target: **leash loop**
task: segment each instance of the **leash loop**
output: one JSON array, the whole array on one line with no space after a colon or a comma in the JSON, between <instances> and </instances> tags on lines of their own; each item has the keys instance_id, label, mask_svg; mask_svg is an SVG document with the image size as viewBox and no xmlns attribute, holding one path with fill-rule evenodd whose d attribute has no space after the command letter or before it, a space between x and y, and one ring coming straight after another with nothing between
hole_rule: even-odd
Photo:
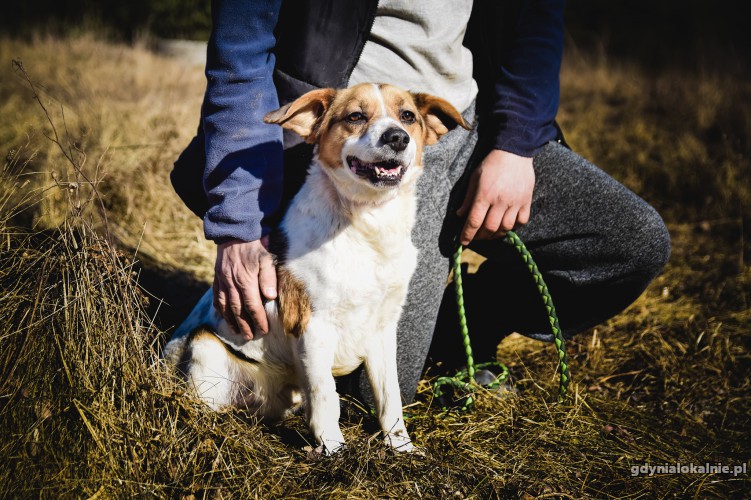
<instances>
[{"instance_id":1,"label":"leash loop","mask_svg":"<svg viewBox=\"0 0 751 500\"><path fill-rule=\"evenodd\" d=\"M483 363L475 366L468 329L464 304L461 265L462 245L458 245L453 257L453 279L455 288L461 335L467 360L467 366L452 377L439 377L433 384L434 397L438 398L446 394L444 389L447 385L457 391L465 393L462 411L471 410L474 405L473 393L480 387L488 389L495 389L508 379L509 373L508 368L503 364L496 362ZM521 256L528 268L537 286L546 309L560 364L560 377L558 401L562 403L568 392L568 386L570 382L570 373L565 346L565 342L551 295L542 275L528 250L516 233L510 231L503 241L514 246ZM476 370L482 370L491 367L498 369L500 373L493 382L484 386L479 386L475 379Z\"/></svg>"}]
</instances>

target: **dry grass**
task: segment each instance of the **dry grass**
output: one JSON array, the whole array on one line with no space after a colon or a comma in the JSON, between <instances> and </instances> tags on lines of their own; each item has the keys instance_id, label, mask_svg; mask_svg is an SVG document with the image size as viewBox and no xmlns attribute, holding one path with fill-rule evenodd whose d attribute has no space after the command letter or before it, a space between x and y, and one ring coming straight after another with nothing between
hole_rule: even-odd
<instances>
[{"instance_id":1,"label":"dry grass","mask_svg":"<svg viewBox=\"0 0 751 500\"><path fill-rule=\"evenodd\" d=\"M88 172L98 171L105 204L111 213L109 229L116 238L171 268L185 270L205 280L209 279L211 267L205 264L213 253L212 245L204 240L201 227L170 188L167 174L174 160L195 132L205 83L202 68L167 59L140 48L100 43L89 37L71 40L39 39L33 45L4 41L0 45L0 57L9 67L0 76L0 112L5 117L0 132L0 143L5 148L19 150L22 155L36 155L30 167L42 175L34 182L49 183L53 171L62 181L72 175L71 166L55 155L56 146L40 137L46 130L45 117L30 99L28 87L10 68L11 59L21 59L39 87L41 98L62 128L62 105L71 143L87 153L88 159L84 166ZM57 226L65 213L65 205L58 194L51 193L45 209L35 214L45 227ZM173 245L178 238L182 244Z\"/></svg>"},{"instance_id":2,"label":"dry grass","mask_svg":"<svg viewBox=\"0 0 751 500\"><path fill-rule=\"evenodd\" d=\"M70 160L42 135L52 130L24 79L13 69L0 73L0 140L7 159L0 182L0 459L0 496L308 497L581 497L742 496L751 486L749 476L685 474L631 477L631 466L680 462L740 464L748 461L751 396L748 234L751 114L741 103L748 102L751 84L714 75L643 75L636 69L573 56L564 68L562 122L572 144L661 208L669 223L674 247L671 265L627 312L570 343L575 394L565 405L554 404L555 375L551 347L519 337L507 338L498 351L510 367L520 394L501 400L485 394L472 415L447 414L431 407L427 381L410 412L408 427L425 454L395 457L381 446L369 417L351 409L344 427L351 446L336 457L319 461L304 451L309 436L300 416L274 428L255 424L254 418L237 410L214 415L188 396L160 366L157 355L166 332L185 311L210 275L212 248L202 238L200 225L171 191L167 178L171 162L194 131L203 85L201 70L144 51L83 38L72 40L39 39L30 44L0 40L1 59L21 58L37 86Z\"/></svg>"}]
</instances>

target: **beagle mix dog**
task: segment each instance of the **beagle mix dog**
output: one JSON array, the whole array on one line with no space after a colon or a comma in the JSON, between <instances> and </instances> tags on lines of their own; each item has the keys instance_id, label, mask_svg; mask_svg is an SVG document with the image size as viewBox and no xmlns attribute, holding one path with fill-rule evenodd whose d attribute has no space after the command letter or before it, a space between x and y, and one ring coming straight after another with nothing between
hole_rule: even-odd
<instances>
[{"instance_id":1,"label":"beagle mix dog","mask_svg":"<svg viewBox=\"0 0 751 500\"><path fill-rule=\"evenodd\" d=\"M296 132L315 148L307 179L291 203L272 242L272 247L287 247L278 258L278 299L265 304L270 326L269 333L246 341L214 310L210 289L165 347L164 358L179 368L202 400L215 409L233 405L246 406L263 417L278 419L303 402L311 430L322 452L330 455L345 443L338 423L340 407L333 377L348 374L364 363L373 391L378 419L387 444L400 452L413 449L403 420L396 362L397 324L418 255L410 237L416 214L416 182L421 173L423 147L434 143L454 126L468 127L458 111L447 101L427 94L409 92L390 85L366 83L342 90L317 89L265 116L265 121Z\"/></svg>"}]
</instances>

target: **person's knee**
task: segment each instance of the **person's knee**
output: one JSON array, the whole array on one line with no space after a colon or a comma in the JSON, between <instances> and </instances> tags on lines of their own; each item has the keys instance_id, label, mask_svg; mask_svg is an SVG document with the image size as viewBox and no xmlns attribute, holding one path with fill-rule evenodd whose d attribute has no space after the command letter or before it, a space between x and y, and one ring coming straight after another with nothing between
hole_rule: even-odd
<instances>
[{"instance_id":1,"label":"person's knee","mask_svg":"<svg viewBox=\"0 0 751 500\"><path fill-rule=\"evenodd\" d=\"M572 290L566 285L548 281L556 303L564 335L570 336L602 322L627 308L661 272L667 263L670 255L670 236L662 219L652 207L644 203L624 215L608 232L606 238L606 255L601 256L607 262L601 267L594 266L589 270L574 276L578 278Z\"/></svg>"},{"instance_id":2,"label":"person's knee","mask_svg":"<svg viewBox=\"0 0 751 500\"><path fill-rule=\"evenodd\" d=\"M634 224L627 234L622 235L623 241L628 242L624 249L625 262L630 274L649 282L655 278L664 268L670 258L670 236L664 221L655 209L645 203L643 209L639 211Z\"/></svg>"}]
</instances>

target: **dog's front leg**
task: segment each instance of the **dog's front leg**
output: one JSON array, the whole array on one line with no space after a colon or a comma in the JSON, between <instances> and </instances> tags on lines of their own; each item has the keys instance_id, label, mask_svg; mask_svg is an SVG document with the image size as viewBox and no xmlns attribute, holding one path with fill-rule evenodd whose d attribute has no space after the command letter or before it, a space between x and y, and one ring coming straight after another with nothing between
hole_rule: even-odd
<instances>
[{"instance_id":1,"label":"dog's front leg","mask_svg":"<svg viewBox=\"0 0 751 500\"><path fill-rule=\"evenodd\" d=\"M300 373L303 379L303 389L305 393L305 401L310 430L325 454L329 455L344 446L344 438L339 426L340 406L332 370L336 344L335 332L326 322L312 318L306 331L301 337L299 347Z\"/></svg>"},{"instance_id":2,"label":"dog's front leg","mask_svg":"<svg viewBox=\"0 0 751 500\"><path fill-rule=\"evenodd\" d=\"M381 343L382 356L371 356L366 361L366 369L373 392L378 418L387 445L399 452L409 452L414 450L403 419L400 388L398 382L396 356L396 323L392 327L383 332L379 332L371 339Z\"/></svg>"}]
</instances>

